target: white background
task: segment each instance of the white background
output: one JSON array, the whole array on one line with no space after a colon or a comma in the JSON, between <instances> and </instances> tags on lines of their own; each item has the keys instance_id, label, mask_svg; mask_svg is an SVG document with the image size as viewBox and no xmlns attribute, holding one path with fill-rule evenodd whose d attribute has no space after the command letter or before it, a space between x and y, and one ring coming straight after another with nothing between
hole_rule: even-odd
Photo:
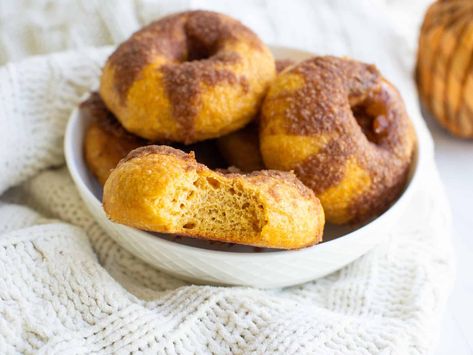
<instances>
[{"instance_id":1,"label":"white background","mask_svg":"<svg viewBox=\"0 0 473 355\"><path fill-rule=\"evenodd\" d=\"M457 273L454 288L450 296L448 306L445 312L436 354L449 354L456 355L473 354L473 211L473 140L466 140L455 138L441 128L428 114L424 114L435 143L436 162L450 202L453 218L453 241L456 257L456 265ZM417 32L422 21L425 10L432 0L372 0L385 7L386 11L415 51L417 43Z\"/></svg>"},{"instance_id":2,"label":"white background","mask_svg":"<svg viewBox=\"0 0 473 355\"><path fill-rule=\"evenodd\" d=\"M452 208L454 229L453 239L456 256L457 268L456 282L445 313L437 351L437 354L453 354L458 355L473 354L473 232L473 140L468 141L452 137L442 129L431 118L425 117L435 141L436 159L438 168Z\"/></svg>"}]
</instances>

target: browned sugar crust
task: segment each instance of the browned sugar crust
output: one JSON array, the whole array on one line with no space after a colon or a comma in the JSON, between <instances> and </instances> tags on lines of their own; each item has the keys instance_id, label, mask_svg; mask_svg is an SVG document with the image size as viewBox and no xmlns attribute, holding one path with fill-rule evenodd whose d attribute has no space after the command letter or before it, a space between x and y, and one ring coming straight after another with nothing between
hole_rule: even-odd
<instances>
[{"instance_id":1,"label":"browned sugar crust","mask_svg":"<svg viewBox=\"0 0 473 355\"><path fill-rule=\"evenodd\" d=\"M141 138L126 131L110 110L109 111L98 92L92 92L86 100L80 104L79 108L83 114L94 119L94 120L102 129L118 138L122 140L132 141L142 145L149 144L149 142Z\"/></svg>"},{"instance_id":2,"label":"browned sugar crust","mask_svg":"<svg viewBox=\"0 0 473 355\"><path fill-rule=\"evenodd\" d=\"M257 177L264 180L264 177L268 177L273 178L284 180L289 184L295 187L304 198L314 198L314 192L301 182L297 177L292 171L288 172L276 170L261 170L245 174L250 177ZM273 195L276 199L276 200L280 200L282 198L276 196L273 192Z\"/></svg>"},{"instance_id":3,"label":"browned sugar crust","mask_svg":"<svg viewBox=\"0 0 473 355\"><path fill-rule=\"evenodd\" d=\"M299 180L293 172L289 172L272 170L262 170L249 173L243 173L237 169L233 168L228 169L217 169L216 172L224 176L233 177L245 176L249 178L253 178L262 183L271 179L283 180L290 185L294 186L301 194L303 196L307 198L314 198L314 193ZM186 153L181 150L165 145L150 145L138 148L130 152L125 158L120 161L119 165L131 160L142 157L155 154L173 156L186 162L190 168L194 168L197 170L208 169L208 167L196 161L194 152Z\"/></svg>"},{"instance_id":4,"label":"browned sugar crust","mask_svg":"<svg viewBox=\"0 0 473 355\"><path fill-rule=\"evenodd\" d=\"M218 155L218 151L215 142L205 141L206 142L201 142L188 146L179 145L177 148L165 145L148 145L134 150L123 159L121 160L124 162L136 158L152 154L173 155L181 158L185 158L189 161L192 160L196 160L197 164L211 168L213 166L219 169L224 165L223 159ZM180 149L185 149L184 151Z\"/></svg>"},{"instance_id":5,"label":"browned sugar crust","mask_svg":"<svg viewBox=\"0 0 473 355\"><path fill-rule=\"evenodd\" d=\"M217 69L218 63L240 61L239 55L233 52L226 52L223 47L229 42L243 39L257 50L262 50L263 45L256 35L240 22L224 15L208 11L189 11L168 16L154 22L137 32L129 39L121 44L112 55L109 60L115 71L115 84L121 100L125 102L127 93L140 71L157 55L163 55L171 64L167 65L162 68L165 78L166 86L170 99L175 105L176 116L183 120L195 113L190 107L183 107L182 102L187 101L192 102L197 93L199 80L209 85L213 85L222 81L233 83L239 83L247 91L248 83L244 76L237 76L232 72ZM191 126L184 123L184 127Z\"/></svg>"},{"instance_id":6,"label":"browned sugar crust","mask_svg":"<svg viewBox=\"0 0 473 355\"><path fill-rule=\"evenodd\" d=\"M283 59L279 60L276 60L275 64L276 68L276 72L279 74L280 73L287 68L296 63L294 62L296 61L289 59Z\"/></svg>"},{"instance_id":7,"label":"browned sugar crust","mask_svg":"<svg viewBox=\"0 0 473 355\"><path fill-rule=\"evenodd\" d=\"M244 94L249 91L249 80L243 75L239 75L221 66L238 62L242 60L238 53L226 50L225 46L229 43L243 40L255 50L262 50L263 45L256 35L241 23L226 16L208 11L190 11L169 16L154 22L137 32L128 40L120 45L110 58L109 62L114 69L115 86L122 104L126 104L126 98L129 89L143 68L159 55L163 56L168 63L157 69L162 71L165 88L176 120L186 133L185 142L193 141L194 133L194 119L198 113L198 102L202 89L202 82L207 87L211 87L221 83L227 83L231 85L240 85Z\"/></svg>"},{"instance_id":8,"label":"browned sugar crust","mask_svg":"<svg viewBox=\"0 0 473 355\"><path fill-rule=\"evenodd\" d=\"M285 113L288 123L287 128L290 134L309 135L331 132L338 123L341 114L346 116L350 110L350 101L362 100L376 84L377 80L380 76L378 71L374 66L334 57L314 57L292 68L289 72L297 74L304 78L306 84L298 90L291 92L284 97L288 105Z\"/></svg>"},{"instance_id":9,"label":"browned sugar crust","mask_svg":"<svg viewBox=\"0 0 473 355\"><path fill-rule=\"evenodd\" d=\"M138 146L144 146L152 143L127 131L119 122L111 111L109 111L98 92L92 92L88 98L83 102L79 106L82 114L92 118L101 129L119 140L124 142L127 147L126 142L132 143ZM177 144L173 144L174 147L181 149L187 152L194 151L198 161L212 168L222 168L227 165L220 153L217 146L216 140L207 140L189 145ZM168 142L161 141L160 144L167 144ZM116 141L109 143L116 144Z\"/></svg>"},{"instance_id":10,"label":"browned sugar crust","mask_svg":"<svg viewBox=\"0 0 473 355\"><path fill-rule=\"evenodd\" d=\"M333 136L329 143L316 154L311 156L294 169L297 176L318 195L330 188L339 184L344 176L344 167L349 157L355 157L358 164L369 173L372 183L371 188L352 204L351 208L355 222L363 219L368 215L381 212L397 197L405 184L414 146L414 132L400 96L396 89L383 78L375 66L362 63L353 60L326 56L309 59L289 69L289 73L296 73L304 79L305 83L300 89L283 94L278 99L285 101L286 130L289 134L309 136L316 135Z\"/></svg>"},{"instance_id":11,"label":"browned sugar crust","mask_svg":"<svg viewBox=\"0 0 473 355\"><path fill-rule=\"evenodd\" d=\"M89 96L88 96L86 100L80 103L79 108L83 114L87 115L87 116L99 119L104 118L108 118L109 116L113 117L113 115L107 108L100 96L98 92L91 92Z\"/></svg>"},{"instance_id":12,"label":"browned sugar crust","mask_svg":"<svg viewBox=\"0 0 473 355\"><path fill-rule=\"evenodd\" d=\"M195 160L194 152L186 153L181 150L169 146L163 145L149 145L142 147L138 148L130 152L125 158L120 161L119 165L124 163L133 159L140 158L146 156L155 154L173 156L177 157L177 158L185 160L189 162L193 162L197 165L198 164Z\"/></svg>"},{"instance_id":13,"label":"browned sugar crust","mask_svg":"<svg viewBox=\"0 0 473 355\"><path fill-rule=\"evenodd\" d=\"M194 124L193 118L198 114L198 104L197 100L202 90L202 83L209 87L212 87L220 83L226 83L232 85L240 85L246 94L249 89L249 84L246 77L225 69L216 69L215 65L219 62L235 62L240 60L240 56L236 53L228 54L223 53L206 60L180 63L180 65L167 65L163 66L162 70L164 74L164 84L173 108L173 112L177 121L190 138L193 136Z\"/></svg>"}]
</instances>

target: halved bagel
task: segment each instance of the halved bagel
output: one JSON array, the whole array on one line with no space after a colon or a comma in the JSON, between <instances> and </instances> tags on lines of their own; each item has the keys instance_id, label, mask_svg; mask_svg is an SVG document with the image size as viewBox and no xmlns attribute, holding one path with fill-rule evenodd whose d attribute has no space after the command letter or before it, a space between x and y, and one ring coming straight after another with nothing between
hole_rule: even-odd
<instances>
[{"instance_id":1,"label":"halved bagel","mask_svg":"<svg viewBox=\"0 0 473 355\"><path fill-rule=\"evenodd\" d=\"M205 166L196 162L193 153L187 154L179 150L166 146L148 146L134 150L113 170L104 187L103 204L107 216L113 221L144 230L175 234L197 238L264 247L290 249L306 247L321 241L324 223L324 213L320 203L312 191L303 185L291 172L261 171L247 175L229 172L225 173L211 170Z\"/></svg>"}]
</instances>

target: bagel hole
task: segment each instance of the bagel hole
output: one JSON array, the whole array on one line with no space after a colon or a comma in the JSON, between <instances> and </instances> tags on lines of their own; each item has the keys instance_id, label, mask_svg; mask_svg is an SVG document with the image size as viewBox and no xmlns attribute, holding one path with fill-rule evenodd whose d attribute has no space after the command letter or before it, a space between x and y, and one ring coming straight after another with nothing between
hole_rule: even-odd
<instances>
[{"instance_id":1,"label":"bagel hole","mask_svg":"<svg viewBox=\"0 0 473 355\"><path fill-rule=\"evenodd\" d=\"M218 51L221 36L219 34L221 27L220 20L212 17L204 16L191 16L188 19L185 25L184 30L186 40L187 54L186 62L197 61L209 59L211 57Z\"/></svg>"},{"instance_id":2,"label":"bagel hole","mask_svg":"<svg viewBox=\"0 0 473 355\"><path fill-rule=\"evenodd\" d=\"M361 129L363 133L369 141L375 144L379 144L383 138L387 135L388 126L388 122L385 114L382 110L376 109L375 105L370 105L365 102L352 106L351 109L352 113Z\"/></svg>"},{"instance_id":3,"label":"bagel hole","mask_svg":"<svg viewBox=\"0 0 473 355\"><path fill-rule=\"evenodd\" d=\"M186 61L190 62L193 61L197 61L209 59L211 57L217 52L217 45L210 45L201 41L197 39L188 37L187 42L187 56Z\"/></svg>"}]
</instances>

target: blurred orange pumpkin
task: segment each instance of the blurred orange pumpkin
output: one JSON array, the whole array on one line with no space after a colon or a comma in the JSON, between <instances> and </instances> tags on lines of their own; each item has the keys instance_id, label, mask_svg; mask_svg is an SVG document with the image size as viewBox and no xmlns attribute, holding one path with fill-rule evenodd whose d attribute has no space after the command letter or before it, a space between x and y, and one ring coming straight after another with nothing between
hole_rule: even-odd
<instances>
[{"instance_id":1,"label":"blurred orange pumpkin","mask_svg":"<svg viewBox=\"0 0 473 355\"><path fill-rule=\"evenodd\" d=\"M453 134L460 137L473 138L473 0L439 0L431 5L426 13L420 34L417 61L417 71L416 76L419 93L422 101L425 106L437 119L441 124Z\"/></svg>"}]
</instances>

